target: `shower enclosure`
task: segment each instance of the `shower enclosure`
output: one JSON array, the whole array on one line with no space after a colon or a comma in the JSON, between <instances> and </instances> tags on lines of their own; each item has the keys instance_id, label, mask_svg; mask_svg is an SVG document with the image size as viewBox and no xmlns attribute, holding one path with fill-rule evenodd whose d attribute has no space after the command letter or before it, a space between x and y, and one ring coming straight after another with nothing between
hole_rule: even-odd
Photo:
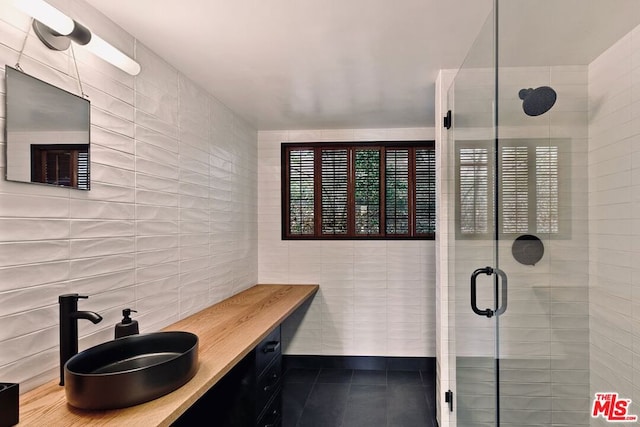
<instances>
[{"instance_id":1,"label":"shower enclosure","mask_svg":"<svg viewBox=\"0 0 640 427\"><path fill-rule=\"evenodd\" d=\"M640 414L640 230L640 1L634 0L495 0L486 22L440 103L451 112L451 127L443 134L439 244L447 252L442 262L441 295L446 295L447 330L442 343L447 369L440 372L441 397L439 418L441 426L599 426ZM614 414L612 398L629 399L624 414Z\"/></svg>"}]
</instances>

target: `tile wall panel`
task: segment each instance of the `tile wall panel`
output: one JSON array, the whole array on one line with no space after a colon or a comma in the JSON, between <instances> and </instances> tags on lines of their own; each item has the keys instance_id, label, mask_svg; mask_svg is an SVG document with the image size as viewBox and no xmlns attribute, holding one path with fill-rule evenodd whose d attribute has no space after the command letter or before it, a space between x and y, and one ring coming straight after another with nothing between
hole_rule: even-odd
<instances>
[{"instance_id":1,"label":"tile wall panel","mask_svg":"<svg viewBox=\"0 0 640 427\"><path fill-rule=\"evenodd\" d=\"M98 325L80 321L80 349L109 340L125 306L136 309L142 332L155 331L258 282L257 171L257 133L244 120L194 84L188 78L82 0L72 0L55 3L61 10L95 30L104 38L137 59L143 71L134 78L80 48L75 50L83 88L91 102L91 161L92 189L88 192L0 181L0 380L20 383L23 392L58 375L58 295L71 292L91 295L80 303L82 308L98 311L105 319ZM76 94L80 92L74 64L68 52L53 52L44 47L32 33L29 18L10 7L0 9L0 64L15 64L26 33L27 43L19 65L29 74ZM0 110L0 175L4 176L5 112L3 101ZM0 98L4 99L6 87L4 78L0 78Z\"/></svg>"},{"instance_id":2,"label":"tile wall panel","mask_svg":"<svg viewBox=\"0 0 640 427\"><path fill-rule=\"evenodd\" d=\"M386 356L435 356L435 241L289 241L281 239L281 184L280 151L282 142L401 140L434 140L434 130L430 128L405 129L353 129L262 131L258 133L258 207L260 227L258 231L259 277L260 282L301 283L320 283L320 292L307 309L289 319L283 326L284 351L288 354L353 355Z\"/></svg>"},{"instance_id":3,"label":"tile wall panel","mask_svg":"<svg viewBox=\"0 0 640 427\"><path fill-rule=\"evenodd\" d=\"M589 305L590 323L590 366L591 398L596 392L611 391L620 393L621 397L632 399L631 413L640 415L640 387L638 381L640 377L640 354L638 344L640 336L639 308L640 296L640 272L637 261L640 254L638 205L640 160L638 144L640 139L640 26L620 40L589 65L589 225L591 232L589 249L590 263L589 275L590 287ZM593 426L608 425L602 417L591 421Z\"/></svg>"}]
</instances>

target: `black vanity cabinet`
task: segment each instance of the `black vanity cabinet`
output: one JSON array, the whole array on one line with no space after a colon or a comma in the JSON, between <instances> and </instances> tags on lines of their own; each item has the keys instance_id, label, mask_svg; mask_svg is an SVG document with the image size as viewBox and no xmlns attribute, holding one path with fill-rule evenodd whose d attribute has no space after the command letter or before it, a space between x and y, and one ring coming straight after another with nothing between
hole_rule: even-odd
<instances>
[{"instance_id":1,"label":"black vanity cabinet","mask_svg":"<svg viewBox=\"0 0 640 427\"><path fill-rule=\"evenodd\" d=\"M228 373L175 422L172 426L260 427L281 427L282 409L282 363L280 326L278 326L251 352L246 356Z\"/></svg>"},{"instance_id":2,"label":"black vanity cabinet","mask_svg":"<svg viewBox=\"0 0 640 427\"><path fill-rule=\"evenodd\" d=\"M255 370L257 377L255 392L255 412L258 416L256 426L259 427L273 427L281 425L282 403L282 363L281 346L280 325L275 330L268 335L254 350L255 362Z\"/></svg>"}]
</instances>

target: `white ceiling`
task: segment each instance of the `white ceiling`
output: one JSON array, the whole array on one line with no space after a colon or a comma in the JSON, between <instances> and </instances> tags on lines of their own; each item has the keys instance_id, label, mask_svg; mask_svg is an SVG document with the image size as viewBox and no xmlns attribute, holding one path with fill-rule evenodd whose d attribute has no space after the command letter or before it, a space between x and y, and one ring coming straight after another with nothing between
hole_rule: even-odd
<instances>
[{"instance_id":1,"label":"white ceiling","mask_svg":"<svg viewBox=\"0 0 640 427\"><path fill-rule=\"evenodd\" d=\"M154 0L88 0L94 6L259 129L299 129L433 126L434 82L440 68L457 68L489 12L492 0ZM445 42L451 36L459 40L452 44Z\"/></svg>"},{"instance_id":2,"label":"white ceiling","mask_svg":"<svg viewBox=\"0 0 640 427\"><path fill-rule=\"evenodd\" d=\"M87 0L95 7L260 130L287 129L418 127L434 126L434 82L439 69L456 69L461 65L492 7L492 0L126 0ZM568 61L573 64L587 63L640 20L640 0L507 0L500 20L505 26L505 47L517 60L513 63L538 62L545 64ZM565 50L559 48L552 37L563 37Z\"/></svg>"}]
</instances>

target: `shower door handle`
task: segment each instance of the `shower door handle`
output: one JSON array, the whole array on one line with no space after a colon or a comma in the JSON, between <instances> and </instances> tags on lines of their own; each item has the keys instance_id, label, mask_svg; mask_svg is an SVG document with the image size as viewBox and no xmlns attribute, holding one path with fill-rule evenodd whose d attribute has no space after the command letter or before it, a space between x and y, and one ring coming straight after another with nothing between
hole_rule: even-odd
<instances>
[{"instance_id":1,"label":"shower door handle","mask_svg":"<svg viewBox=\"0 0 640 427\"><path fill-rule=\"evenodd\" d=\"M499 269L494 269L494 274L497 274L498 279L501 283L501 287L502 289L500 293L501 299L500 297L501 302L500 306L495 310L495 315L499 316L505 312L507 308L507 297L508 281L507 276L505 272ZM496 295L496 299L498 299L498 284L496 281L496 290L495 288Z\"/></svg>"},{"instance_id":2,"label":"shower door handle","mask_svg":"<svg viewBox=\"0 0 640 427\"><path fill-rule=\"evenodd\" d=\"M507 292L508 282L506 273L499 269L494 269L490 267L475 269L471 276L471 307L474 313L489 318L494 316L503 314L507 308ZM477 277L482 274L491 275L496 274L495 282L495 294L496 306L498 306L497 300L500 299L500 305L495 311L489 308L482 310L477 307ZM501 285L501 292L499 289L499 282Z\"/></svg>"},{"instance_id":3,"label":"shower door handle","mask_svg":"<svg viewBox=\"0 0 640 427\"><path fill-rule=\"evenodd\" d=\"M477 269L472 273L471 278L471 307L473 312L481 316L485 316L490 319L494 314L493 310L489 308L482 310L477 307L477 277L481 274L492 275L494 271L492 267L486 267Z\"/></svg>"}]
</instances>

